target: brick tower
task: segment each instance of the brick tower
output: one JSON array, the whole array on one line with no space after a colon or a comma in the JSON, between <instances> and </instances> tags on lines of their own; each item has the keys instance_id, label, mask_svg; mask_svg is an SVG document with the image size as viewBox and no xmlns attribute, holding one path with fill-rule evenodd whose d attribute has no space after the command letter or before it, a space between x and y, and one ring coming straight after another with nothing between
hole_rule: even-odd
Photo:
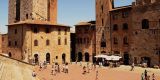
<instances>
[{"instance_id":1,"label":"brick tower","mask_svg":"<svg viewBox=\"0 0 160 80\"><path fill-rule=\"evenodd\" d=\"M113 5L114 1L112 0L96 0L96 31L97 29L96 34L96 54L105 53L111 52L109 51L111 50L110 47L111 49L110 44L111 43L110 40L111 42L110 37L110 18L109 11L113 9L112 8L115 6Z\"/></svg>"},{"instance_id":2,"label":"brick tower","mask_svg":"<svg viewBox=\"0 0 160 80\"><path fill-rule=\"evenodd\" d=\"M49 21L53 23L57 23L57 0L9 0L9 24L21 21L24 21L29 19L30 20L38 20Z\"/></svg>"}]
</instances>

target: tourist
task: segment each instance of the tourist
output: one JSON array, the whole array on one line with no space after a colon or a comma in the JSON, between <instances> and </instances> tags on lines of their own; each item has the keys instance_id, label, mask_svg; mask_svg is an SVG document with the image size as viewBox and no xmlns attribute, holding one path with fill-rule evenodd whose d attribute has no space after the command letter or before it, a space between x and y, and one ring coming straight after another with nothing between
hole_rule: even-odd
<instances>
[{"instance_id":1,"label":"tourist","mask_svg":"<svg viewBox=\"0 0 160 80\"><path fill-rule=\"evenodd\" d=\"M63 64L62 67L62 72L65 72L65 64Z\"/></svg>"},{"instance_id":2,"label":"tourist","mask_svg":"<svg viewBox=\"0 0 160 80\"><path fill-rule=\"evenodd\" d=\"M142 72L141 76L141 80L144 80L144 74Z\"/></svg>"},{"instance_id":3,"label":"tourist","mask_svg":"<svg viewBox=\"0 0 160 80\"><path fill-rule=\"evenodd\" d=\"M131 68L130 72L131 71L135 70L134 69L134 63L132 63Z\"/></svg>"},{"instance_id":4,"label":"tourist","mask_svg":"<svg viewBox=\"0 0 160 80\"><path fill-rule=\"evenodd\" d=\"M39 66L39 71L41 71L42 67L42 63L40 61Z\"/></svg>"},{"instance_id":5,"label":"tourist","mask_svg":"<svg viewBox=\"0 0 160 80\"><path fill-rule=\"evenodd\" d=\"M153 72L152 76L152 80L155 80L155 74Z\"/></svg>"},{"instance_id":6,"label":"tourist","mask_svg":"<svg viewBox=\"0 0 160 80\"><path fill-rule=\"evenodd\" d=\"M80 60L80 66L82 66L82 62Z\"/></svg>"},{"instance_id":7,"label":"tourist","mask_svg":"<svg viewBox=\"0 0 160 80\"><path fill-rule=\"evenodd\" d=\"M57 65L57 72L60 73L60 67L61 66Z\"/></svg>"},{"instance_id":8,"label":"tourist","mask_svg":"<svg viewBox=\"0 0 160 80\"><path fill-rule=\"evenodd\" d=\"M34 77L36 77L36 72L34 70L32 73L33 78Z\"/></svg>"},{"instance_id":9,"label":"tourist","mask_svg":"<svg viewBox=\"0 0 160 80\"><path fill-rule=\"evenodd\" d=\"M96 72L96 79L94 80L98 80L98 69Z\"/></svg>"},{"instance_id":10,"label":"tourist","mask_svg":"<svg viewBox=\"0 0 160 80\"><path fill-rule=\"evenodd\" d=\"M147 70L144 71L145 80L147 80L148 74L147 75Z\"/></svg>"},{"instance_id":11,"label":"tourist","mask_svg":"<svg viewBox=\"0 0 160 80\"><path fill-rule=\"evenodd\" d=\"M89 73L89 68L90 70L89 66L89 63L87 63L87 73Z\"/></svg>"},{"instance_id":12,"label":"tourist","mask_svg":"<svg viewBox=\"0 0 160 80\"><path fill-rule=\"evenodd\" d=\"M81 74L85 74L86 72L86 66L84 66L83 69L83 73Z\"/></svg>"},{"instance_id":13,"label":"tourist","mask_svg":"<svg viewBox=\"0 0 160 80\"><path fill-rule=\"evenodd\" d=\"M66 63L66 65L65 70L67 74L68 72L68 63Z\"/></svg>"}]
</instances>

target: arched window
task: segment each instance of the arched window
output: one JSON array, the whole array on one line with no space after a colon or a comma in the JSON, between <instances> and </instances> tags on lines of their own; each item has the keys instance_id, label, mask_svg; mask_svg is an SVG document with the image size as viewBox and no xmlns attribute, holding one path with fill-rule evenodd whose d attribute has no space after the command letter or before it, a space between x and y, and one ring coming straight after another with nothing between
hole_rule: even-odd
<instances>
[{"instance_id":1,"label":"arched window","mask_svg":"<svg viewBox=\"0 0 160 80\"><path fill-rule=\"evenodd\" d=\"M15 41L15 46L17 46L17 41Z\"/></svg>"},{"instance_id":2,"label":"arched window","mask_svg":"<svg viewBox=\"0 0 160 80\"><path fill-rule=\"evenodd\" d=\"M65 29L65 35L67 35L67 29Z\"/></svg>"},{"instance_id":3,"label":"arched window","mask_svg":"<svg viewBox=\"0 0 160 80\"><path fill-rule=\"evenodd\" d=\"M59 36L58 41L58 45L61 45L61 38Z\"/></svg>"},{"instance_id":4,"label":"arched window","mask_svg":"<svg viewBox=\"0 0 160 80\"><path fill-rule=\"evenodd\" d=\"M117 31L118 30L118 26L119 25L115 24L113 26L113 31Z\"/></svg>"},{"instance_id":5,"label":"arched window","mask_svg":"<svg viewBox=\"0 0 160 80\"><path fill-rule=\"evenodd\" d=\"M61 35L61 29L58 29L58 35Z\"/></svg>"},{"instance_id":6,"label":"arched window","mask_svg":"<svg viewBox=\"0 0 160 80\"><path fill-rule=\"evenodd\" d=\"M128 44L128 37L125 36L123 39L123 42L124 44Z\"/></svg>"},{"instance_id":7,"label":"arched window","mask_svg":"<svg viewBox=\"0 0 160 80\"><path fill-rule=\"evenodd\" d=\"M128 25L129 24L125 23L123 25L123 30L128 30Z\"/></svg>"},{"instance_id":8,"label":"arched window","mask_svg":"<svg viewBox=\"0 0 160 80\"><path fill-rule=\"evenodd\" d=\"M26 14L26 19L28 19L28 14Z\"/></svg>"},{"instance_id":9,"label":"arched window","mask_svg":"<svg viewBox=\"0 0 160 80\"><path fill-rule=\"evenodd\" d=\"M49 46L50 45L50 41L48 40L46 40L46 46Z\"/></svg>"},{"instance_id":10,"label":"arched window","mask_svg":"<svg viewBox=\"0 0 160 80\"><path fill-rule=\"evenodd\" d=\"M38 40L34 40L34 46L38 46Z\"/></svg>"},{"instance_id":11,"label":"arched window","mask_svg":"<svg viewBox=\"0 0 160 80\"><path fill-rule=\"evenodd\" d=\"M143 19L142 22L142 29L149 29L149 20L147 19Z\"/></svg>"}]
</instances>

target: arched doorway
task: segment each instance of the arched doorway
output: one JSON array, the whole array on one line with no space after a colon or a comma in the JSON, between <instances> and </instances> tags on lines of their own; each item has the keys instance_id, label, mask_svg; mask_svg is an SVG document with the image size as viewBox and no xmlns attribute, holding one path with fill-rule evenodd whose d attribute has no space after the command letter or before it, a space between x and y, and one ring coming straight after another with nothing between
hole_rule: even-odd
<instances>
[{"instance_id":1,"label":"arched doorway","mask_svg":"<svg viewBox=\"0 0 160 80\"><path fill-rule=\"evenodd\" d=\"M124 54L124 65L129 65L129 55L126 51Z\"/></svg>"},{"instance_id":2,"label":"arched doorway","mask_svg":"<svg viewBox=\"0 0 160 80\"><path fill-rule=\"evenodd\" d=\"M151 65L151 58L149 57L142 57L142 63L147 63L147 66L150 67Z\"/></svg>"},{"instance_id":3,"label":"arched doorway","mask_svg":"<svg viewBox=\"0 0 160 80\"><path fill-rule=\"evenodd\" d=\"M39 59L38 54L34 54L34 61L37 65L39 61Z\"/></svg>"},{"instance_id":4,"label":"arched doorway","mask_svg":"<svg viewBox=\"0 0 160 80\"><path fill-rule=\"evenodd\" d=\"M50 53L47 53L46 56L46 62L49 63L50 63Z\"/></svg>"},{"instance_id":5,"label":"arched doorway","mask_svg":"<svg viewBox=\"0 0 160 80\"><path fill-rule=\"evenodd\" d=\"M12 55L10 51L8 54L9 57L12 57Z\"/></svg>"},{"instance_id":6,"label":"arched doorway","mask_svg":"<svg viewBox=\"0 0 160 80\"><path fill-rule=\"evenodd\" d=\"M66 54L64 52L62 55L62 63L66 63Z\"/></svg>"},{"instance_id":7,"label":"arched doorway","mask_svg":"<svg viewBox=\"0 0 160 80\"><path fill-rule=\"evenodd\" d=\"M77 59L78 62L82 61L83 57L82 59L82 53L80 51L78 54L78 61Z\"/></svg>"},{"instance_id":8,"label":"arched doorway","mask_svg":"<svg viewBox=\"0 0 160 80\"><path fill-rule=\"evenodd\" d=\"M85 54L85 62L89 62L89 53L87 51Z\"/></svg>"}]
</instances>

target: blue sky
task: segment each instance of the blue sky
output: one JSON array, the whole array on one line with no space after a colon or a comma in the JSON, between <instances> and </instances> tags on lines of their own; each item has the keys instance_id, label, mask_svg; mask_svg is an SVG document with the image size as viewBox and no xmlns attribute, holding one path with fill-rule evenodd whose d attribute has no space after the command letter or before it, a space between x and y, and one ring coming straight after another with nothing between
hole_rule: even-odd
<instances>
[{"instance_id":1,"label":"blue sky","mask_svg":"<svg viewBox=\"0 0 160 80\"><path fill-rule=\"evenodd\" d=\"M95 0L58 0L58 23L64 24L72 26L81 21L86 21L95 20ZM7 33L7 27L4 25L7 25L8 21L8 0L1 0L0 3L0 33ZM115 5L118 6L132 4L130 3L134 0L115 0Z\"/></svg>"}]
</instances>

